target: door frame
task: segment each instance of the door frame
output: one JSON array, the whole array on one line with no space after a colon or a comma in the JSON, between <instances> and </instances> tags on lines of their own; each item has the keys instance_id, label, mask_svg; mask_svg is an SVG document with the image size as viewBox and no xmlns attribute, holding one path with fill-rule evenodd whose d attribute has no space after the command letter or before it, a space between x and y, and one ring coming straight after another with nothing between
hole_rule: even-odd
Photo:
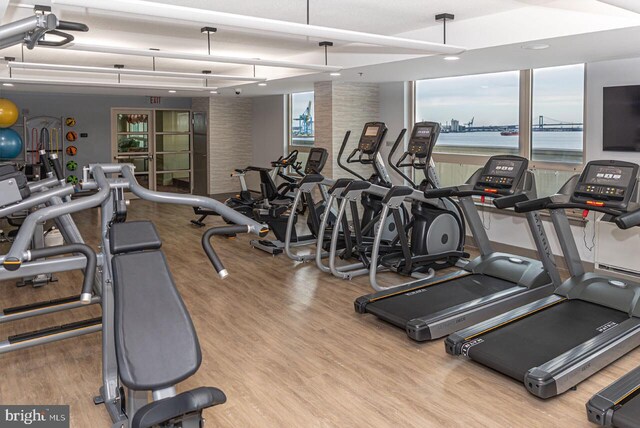
<instances>
[{"instance_id":1,"label":"door frame","mask_svg":"<svg viewBox=\"0 0 640 428\"><path fill-rule=\"evenodd\" d=\"M147 130L148 140L149 166L148 169L149 189L154 190L156 186L155 179L155 154L155 114L153 109L143 108L124 108L112 107L111 110L111 157L113 162L117 164L118 145L117 147L118 139L117 119L116 115L120 113L124 114L133 113L148 114L148 126Z\"/></svg>"},{"instance_id":2,"label":"door frame","mask_svg":"<svg viewBox=\"0 0 640 428\"><path fill-rule=\"evenodd\" d=\"M202 110L191 110L191 133L192 137L191 144L192 142L191 153L191 161L192 195L195 187L195 138L194 115L196 113L200 113L204 116L204 120L206 144L206 166L205 170L206 178L206 194L207 198L211 194L210 171L209 158L210 160L210 150L208 126L208 122L209 116L207 111Z\"/></svg>"},{"instance_id":3,"label":"door frame","mask_svg":"<svg viewBox=\"0 0 640 428\"><path fill-rule=\"evenodd\" d=\"M190 144L189 157L189 161L190 167L188 171L190 179L190 190L189 194L193 194L194 184L194 150L193 115L193 110L181 108L162 108L124 107L113 107L110 109L111 131L111 157L113 162L117 163L116 157L118 152L117 141L118 132L116 115L120 113L149 114L148 124L149 168L148 167L149 183L149 188L155 191L157 187L156 178L158 172L156 166L157 155L156 150L156 133L155 124L157 111L176 111L189 113L189 140ZM207 144L207 159L209 154L209 148ZM207 166L207 178L208 180L209 169Z\"/></svg>"}]
</instances>

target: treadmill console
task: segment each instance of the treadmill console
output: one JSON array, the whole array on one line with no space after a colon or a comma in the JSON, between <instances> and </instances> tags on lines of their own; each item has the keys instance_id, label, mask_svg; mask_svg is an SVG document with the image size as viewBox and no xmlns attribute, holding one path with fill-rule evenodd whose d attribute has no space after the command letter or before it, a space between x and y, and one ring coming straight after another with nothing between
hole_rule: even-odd
<instances>
[{"instance_id":1,"label":"treadmill console","mask_svg":"<svg viewBox=\"0 0 640 428\"><path fill-rule=\"evenodd\" d=\"M626 209L632 197L635 188L639 167L637 164L621 161L616 161L612 160L604 161L592 161L587 164L579 178L571 198L571 202L580 203L590 205L611 207L621 209Z\"/></svg>"},{"instance_id":2,"label":"treadmill console","mask_svg":"<svg viewBox=\"0 0 640 428\"><path fill-rule=\"evenodd\" d=\"M528 160L524 157L505 155L498 156L492 156L485 165L479 177L474 186L474 190L478 190L505 195L514 194L528 166Z\"/></svg>"},{"instance_id":3,"label":"treadmill console","mask_svg":"<svg viewBox=\"0 0 640 428\"><path fill-rule=\"evenodd\" d=\"M364 128L359 141L358 150L363 154L370 155L374 155L378 150L386 133L386 125L382 122L370 122L365 124Z\"/></svg>"},{"instance_id":4,"label":"treadmill console","mask_svg":"<svg viewBox=\"0 0 640 428\"><path fill-rule=\"evenodd\" d=\"M435 122L420 122L415 124L411 135L407 151L410 155L420 159L430 159L433 148L440 132L440 125Z\"/></svg>"},{"instance_id":5,"label":"treadmill console","mask_svg":"<svg viewBox=\"0 0 640 428\"><path fill-rule=\"evenodd\" d=\"M304 172L305 175L314 174L320 174L328 158L328 153L326 149L322 148L312 148L309 153Z\"/></svg>"}]
</instances>

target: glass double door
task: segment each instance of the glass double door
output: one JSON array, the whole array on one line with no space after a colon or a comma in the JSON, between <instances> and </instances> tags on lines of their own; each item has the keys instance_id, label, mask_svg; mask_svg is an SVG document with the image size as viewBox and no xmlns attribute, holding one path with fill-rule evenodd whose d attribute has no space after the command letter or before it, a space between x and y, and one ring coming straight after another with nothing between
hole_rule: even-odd
<instances>
[{"instance_id":1,"label":"glass double door","mask_svg":"<svg viewBox=\"0 0 640 428\"><path fill-rule=\"evenodd\" d=\"M130 163L134 165L136 178L140 184L152 190L185 193L192 193L192 143L191 116L190 110L112 109L112 151L114 161L118 163Z\"/></svg>"}]
</instances>

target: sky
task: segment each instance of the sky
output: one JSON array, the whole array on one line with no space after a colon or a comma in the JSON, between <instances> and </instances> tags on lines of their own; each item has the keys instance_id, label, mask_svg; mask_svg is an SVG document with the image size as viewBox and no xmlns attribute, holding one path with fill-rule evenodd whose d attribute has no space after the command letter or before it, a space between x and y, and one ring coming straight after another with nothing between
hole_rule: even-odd
<instances>
[{"instance_id":1,"label":"sky","mask_svg":"<svg viewBox=\"0 0 640 428\"><path fill-rule=\"evenodd\" d=\"M519 71L507 72L424 80L416 82L416 120L436 121L445 124L456 118L463 125L475 118L474 125L514 125L518 124ZM582 122L583 106L584 66L580 64L576 65L533 70L533 122L537 125L539 115L565 122Z\"/></svg>"}]
</instances>

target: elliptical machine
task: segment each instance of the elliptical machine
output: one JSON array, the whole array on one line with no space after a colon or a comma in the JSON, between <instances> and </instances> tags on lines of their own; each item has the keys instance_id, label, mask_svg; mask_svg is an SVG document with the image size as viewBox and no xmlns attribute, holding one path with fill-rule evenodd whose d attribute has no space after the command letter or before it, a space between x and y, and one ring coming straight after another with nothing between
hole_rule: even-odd
<instances>
[{"instance_id":1,"label":"elliptical machine","mask_svg":"<svg viewBox=\"0 0 640 428\"><path fill-rule=\"evenodd\" d=\"M239 178L241 189L239 193L223 202L231 208L250 218L254 217L254 208L260 205L266 206L277 201L283 201L287 203L293 200L295 187L298 180L284 173L283 169L290 168L299 176L303 176L301 165L297 160L299 150L294 150L285 157L281 156L276 160L271 162L272 168L249 166L243 169L235 169L230 176ZM254 198L246 183L245 177L248 172L259 172L261 195L259 198ZM200 217L190 222L194 225L200 227L205 226L204 220L210 215L218 215L216 212L199 207L193 207L194 213ZM278 177L284 181L279 185L275 185Z\"/></svg>"},{"instance_id":2,"label":"elliptical machine","mask_svg":"<svg viewBox=\"0 0 640 428\"><path fill-rule=\"evenodd\" d=\"M254 247L275 255L281 254L284 250L287 232L287 226L290 221L295 225L289 232L289 245L298 246L308 245L316 241L320 220L326 206L326 192L321 192L321 200L316 203L310 193L306 193L303 200L297 197L297 188L300 183L291 186L296 188L293 201L288 200L278 200L254 209L254 218L258 221L267 224L277 240L255 239L249 243ZM309 175L317 176L321 173L328 158L328 151L323 148L311 148L303 175L303 180ZM303 235L298 235L295 226L299 215L307 211L307 219L306 223L310 233Z\"/></svg>"},{"instance_id":3,"label":"elliptical machine","mask_svg":"<svg viewBox=\"0 0 640 428\"><path fill-rule=\"evenodd\" d=\"M403 275L417 277L434 276L434 271L456 265L460 259L470 257L464 251L465 229L464 217L458 204L448 197L424 200L411 199L411 218L404 228L405 235L398 235L401 251L391 252L380 257L379 261L381 266ZM412 189L422 192L440 187L431 156L440 132L440 123L423 121L414 125L407 149L395 163L392 159L401 141L396 141L388 157L391 168L405 179ZM384 202L389 206L394 218L400 214L392 200L405 193L409 190L396 188L386 194ZM417 184L401 170L404 168L411 168L424 174L423 180Z\"/></svg>"},{"instance_id":4,"label":"elliptical machine","mask_svg":"<svg viewBox=\"0 0 640 428\"><path fill-rule=\"evenodd\" d=\"M338 157L338 165L360 180L348 178L338 179L328 191L329 197L326 205L333 209L334 203L338 203L338 213L335 220L328 216L323 216L316 245L316 263L321 270L339 275L337 272L352 272L367 265L368 244L372 239L378 224L381 220L382 196L366 193L345 201L346 190L350 185L361 186L374 185L387 189L393 185L379 150L387 132L387 126L381 122L370 122L365 124L358 145L346 159L346 164L357 164L371 166L374 171L368 180L342 162L342 157L351 132L345 135ZM392 217L388 216L382 219L384 239L390 242L397 236L396 226ZM357 258L358 262L338 267L335 262L336 258L348 259ZM345 214L348 203L351 216L351 226ZM329 256L329 265L325 265L322 260ZM331 241L328 249L326 241L330 236ZM358 202L363 207L359 209ZM404 133L397 138L401 139ZM333 222L333 228L329 227Z\"/></svg>"},{"instance_id":5,"label":"elliptical machine","mask_svg":"<svg viewBox=\"0 0 640 428\"><path fill-rule=\"evenodd\" d=\"M459 259L469 257L463 250L465 227L461 211L453 201L447 198L433 199L424 198L411 200L411 211L408 215L404 202L405 196L414 192L422 193L426 189L438 188L437 176L431 165L431 153L439 134L440 128L439 124L432 122L421 122L414 126L408 149L394 164L393 157L403 139L405 130L398 137L388 157L390 166L412 187L402 186L390 188L366 182L351 182L342 193L343 199L338 216L338 222L343 217L347 203L368 196L377 196L381 201L382 209L380 218L390 218L397 228L390 233L385 224L378 224L375 230L375 237L369 240L356 236L359 248L358 254L361 264L348 269L337 267L333 239L329 258L331 270L335 276L347 279L374 271L390 270L408 276L419 278L428 278L434 276L436 270L455 265ZM418 185L401 170L407 167L424 171L424 180Z\"/></svg>"}]
</instances>

